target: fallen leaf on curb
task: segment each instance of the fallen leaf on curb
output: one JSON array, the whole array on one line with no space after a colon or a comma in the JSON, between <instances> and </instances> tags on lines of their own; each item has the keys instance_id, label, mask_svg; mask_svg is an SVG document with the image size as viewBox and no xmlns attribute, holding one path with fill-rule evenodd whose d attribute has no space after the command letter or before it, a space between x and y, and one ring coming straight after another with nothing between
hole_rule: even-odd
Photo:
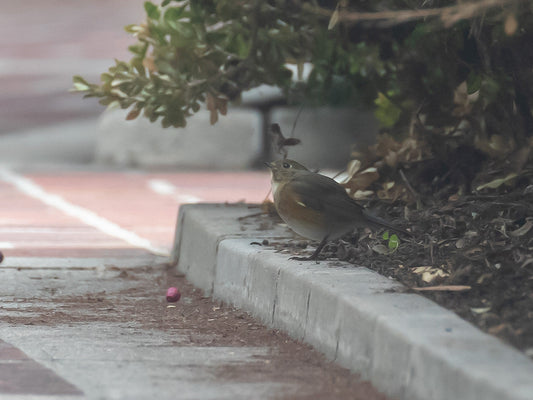
<instances>
[{"instance_id":1,"label":"fallen leaf on curb","mask_svg":"<svg viewBox=\"0 0 533 400\"><path fill-rule=\"evenodd\" d=\"M411 270L416 274L421 275L422 280L427 283L431 283L435 279L438 277L446 277L450 275L442 269L430 266L419 266L421 267L416 267Z\"/></svg>"},{"instance_id":2,"label":"fallen leaf on curb","mask_svg":"<svg viewBox=\"0 0 533 400\"><path fill-rule=\"evenodd\" d=\"M482 307L478 308L470 308L471 312L475 314L483 314L489 311L490 311L491 307Z\"/></svg>"},{"instance_id":3,"label":"fallen leaf on curb","mask_svg":"<svg viewBox=\"0 0 533 400\"><path fill-rule=\"evenodd\" d=\"M413 287L410 289L417 291L463 291L470 290L472 286L462 285L441 285L439 286L417 287Z\"/></svg>"}]
</instances>

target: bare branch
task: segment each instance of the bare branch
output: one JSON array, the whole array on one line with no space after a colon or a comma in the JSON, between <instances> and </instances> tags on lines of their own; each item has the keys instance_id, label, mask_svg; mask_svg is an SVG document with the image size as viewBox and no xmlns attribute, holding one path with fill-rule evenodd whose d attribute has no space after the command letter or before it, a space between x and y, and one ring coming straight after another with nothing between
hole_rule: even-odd
<instances>
[{"instance_id":1,"label":"bare branch","mask_svg":"<svg viewBox=\"0 0 533 400\"><path fill-rule=\"evenodd\" d=\"M396 25L416 20L428 18L440 18L444 24L445 27L449 27L461 20L473 18L484 13L493 8L506 6L511 4L523 2L528 0L481 0L477 1L462 2L456 5L439 8L388 11L370 12L364 12L346 11L342 7L334 11L318 7L309 8L309 10L316 13L330 18L335 12L337 21L351 24L360 22L371 21L375 21L387 25Z\"/></svg>"}]
</instances>

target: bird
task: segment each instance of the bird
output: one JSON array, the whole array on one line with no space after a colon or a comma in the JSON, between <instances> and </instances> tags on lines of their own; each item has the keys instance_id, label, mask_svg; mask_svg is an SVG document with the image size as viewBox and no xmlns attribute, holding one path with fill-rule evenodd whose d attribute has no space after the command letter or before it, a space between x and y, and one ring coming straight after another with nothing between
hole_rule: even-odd
<instances>
[{"instance_id":1,"label":"bird","mask_svg":"<svg viewBox=\"0 0 533 400\"><path fill-rule=\"evenodd\" d=\"M310 257L292 257L291 259L303 261L310 260L317 260L319 254L327 242L337 239L358 227L372 226L377 227L381 226L412 237L410 232L397 227L372 214L350 197L344 188L334 180L321 174L313 172L294 160L284 159L265 163L271 169L271 186L275 207L282 220L296 233L308 239L320 241L319 245Z\"/></svg>"}]
</instances>

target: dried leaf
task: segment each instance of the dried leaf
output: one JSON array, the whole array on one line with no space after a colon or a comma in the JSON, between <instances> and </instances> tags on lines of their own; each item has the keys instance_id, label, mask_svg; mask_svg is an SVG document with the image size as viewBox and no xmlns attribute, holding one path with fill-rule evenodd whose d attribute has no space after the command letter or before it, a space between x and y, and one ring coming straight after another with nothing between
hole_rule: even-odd
<instances>
[{"instance_id":1,"label":"dried leaf","mask_svg":"<svg viewBox=\"0 0 533 400\"><path fill-rule=\"evenodd\" d=\"M488 188L495 189L517 177L517 173L513 173L509 174L503 178L499 178L489 182L481 185L476 188L477 191L484 190L482 189Z\"/></svg>"},{"instance_id":2,"label":"dried leaf","mask_svg":"<svg viewBox=\"0 0 533 400\"><path fill-rule=\"evenodd\" d=\"M516 31L518 27L518 23L514 14L512 13L507 16L507 17L505 21L504 28L505 32L507 36L512 36Z\"/></svg>"},{"instance_id":3,"label":"dried leaf","mask_svg":"<svg viewBox=\"0 0 533 400\"><path fill-rule=\"evenodd\" d=\"M470 311L475 314L483 314L489 311L490 311L491 307L482 307L478 308L470 308Z\"/></svg>"},{"instance_id":4,"label":"dried leaf","mask_svg":"<svg viewBox=\"0 0 533 400\"><path fill-rule=\"evenodd\" d=\"M421 279L426 283L430 283L439 277L446 277L450 275L442 269L430 266L419 266L421 267L416 267L411 270L416 274L421 275Z\"/></svg>"},{"instance_id":5,"label":"dried leaf","mask_svg":"<svg viewBox=\"0 0 533 400\"><path fill-rule=\"evenodd\" d=\"M354 159L349 162L347 166L346 171L347 177L340 182L342 184L348 183L359 170L360 170L361 166L361 161L357 159Z\"/></svg>"},{"instance_id":6,"label":"dried leaf","mask_svg":"<svg viewBox=\"0 0 533 400\"><path fill-rule=\"evenodd\" d=\"M225 116L227 113L227 108L228 100L224 98L217 98L217 108L221 115Z\"/></svg>"},{"instance_id":7,"label":"dried leaf","mask_svg":"<svg viewBox=\"0 0 533 400\"><path fill-rule=\"evenodd\" d=\"M371 247L371 248L375 253L383 255L387 255L391 254L394 250L392 250L388 247L382 244L378 244Z\"/></svg>"},{"instance_id":8,"label":"dried leaf","mask_svg":"<svg viewBox=\"0 0 533 400\"><path fill-rule=\"evenodd\" d=\"M384 160L387 165L393 168L397 167L399 159L399 154L398 152L394 152L390 151L385 157Z\"/></svg>"},{"instance_id":9,"label":"dried leaf","mask_svg":"<svg viewBox=\"0 0 533 400\"><path fill-rule=\"evenodd\" d=\"M490 327L487 332L493 335L498 335L507 333L508 334L514 332L513 328L508 324L507 323L503 323L498 325Z\"/></svg>"},{"instance_id":10,"label":"dried leaf","mask_svg":"<svg viewBox=\"0 0 533 400\"><path fill-rule=\"evenodd\" d=\"M338 22L339 20L339 4L337 4L336 8L332 14L328 26L328 30L330 30L334 28Z\"/></svg>"},{"instance_id":11,"label":"dried leaf","mask_svg":"<svg viewBox=\"0 0 533 400\"><path fill-rule=\"evenodd\" d=\"M458 116L463 116L469 114L471 110L471 108L469 105L468 99L467 82L463 81L454 91L454 96L453 101L456 106L451 115Z\"/></svg>"},{"instance_id":12,"label":"dried leaf","mask_svg":"<svg viewBox=\"0 0 533 400\"><path fill-rule=\"evenodd\" d=\"M157 69L156 65L154 61L154 57L152 55L148 55L150 56L147 56L143 59L142 64L149 72L153 73L157 71Z\"/></svg>"},{"instance_id":13,"label":"dried leaf","mask_svg":"<svg viewBox=\"0 0 533 400\"><path fill-rule=\"evenodd\" d=\"M134 108L127 114L126 119L127 120L132 120L138 117L141 111L142 110L138 108Z\"/></svg>"},{"instance_id":14,"label":"dried leaf","mask_svg":"<svg viewBox=\"0 0 533 400\"><path fill-rule=\"evenodd\" d=\"M346 185L348 187L353 191L364 190L374 182L379 179L379 174L375 167L370 167L360 172L355 174Z\"/></svg>"},{"instance_id":15,"label":"dried leaf","mask_svg":"<svg viewBox=\"0 0 533 400\"><path fill-rule=\"evenodd\" d=\"M218 114L217 109L216 98L211 94L209 93L207 94L206 103L207 108L210 112L210 124L213 125L218 121Z\"/></svg>"},{"instance_id":16,"label":"dried leaf","mask_svg":"<svg viewBox=\"0 0 533 400\"><path fill-rule=\"evenodd\" d=\"M465 241L462 237L461 239L457 240L455 244L456 248L459 249L460 249L464 248L465 244Z\"/></svg>"},{"instance_id":17,"label":"dried leaf","mask_svg":"<svg viewBox=\"0 0 533 400\"><path fill-rule=\"evenodd\" d=\"M389 201L394 202L399 198L406 193L406 189L404 185L400 184L396 184L395 182L386 182L382 185L383 189L377 191L377 194L380 199Z\"/></svg>"},{"instance_id":18,"label":"dried leaf","mask_svg":"<svg viewBox=\"0 0 533 400\"><path fill-rule=\"evenodd\" d=\"M374 191L368 190L364 191L360 190L356 190L351 196L355 199L365 199L374 195Z\"/></svg>"},{"instance_id":19,"label":"dried leaf","mask_svg":"<svg viewBox=\"0 0 533 400\"><path fill-rule=\"evenodd\" d=\"M513 231L509 232L509 235L515 237L519 237L524 235L528 233L529 231L533 226L533 218L528 218L524 224L519 228Z\"/></svg>"}]
</instances>

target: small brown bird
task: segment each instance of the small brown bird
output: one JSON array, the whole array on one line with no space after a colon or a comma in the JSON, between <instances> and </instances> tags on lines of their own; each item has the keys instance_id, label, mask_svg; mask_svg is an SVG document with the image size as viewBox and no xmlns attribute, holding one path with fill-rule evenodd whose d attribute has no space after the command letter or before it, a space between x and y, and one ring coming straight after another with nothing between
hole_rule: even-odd
<instances>
[{"instance_id":1,"label":"small brown bird","mask_svg":"<svg viewBox=\"0 0 533 400\"><path fill-rule=\"evenodd\" d=\"M349 196L343 187L332 179L323 175L309 171L306 167L293 160L285 159L265 164L271 169L272 175L271 183L275 206L279 215L290 228L301 236L314 240L320 240L320 244L310 257L292 257L298 260L316 260L321 250L328 241L337 239L357 227L374 226L383 226L395 231L411 236L411 233L396 227L370 213Z\"/></svg>"}]
</instances>

